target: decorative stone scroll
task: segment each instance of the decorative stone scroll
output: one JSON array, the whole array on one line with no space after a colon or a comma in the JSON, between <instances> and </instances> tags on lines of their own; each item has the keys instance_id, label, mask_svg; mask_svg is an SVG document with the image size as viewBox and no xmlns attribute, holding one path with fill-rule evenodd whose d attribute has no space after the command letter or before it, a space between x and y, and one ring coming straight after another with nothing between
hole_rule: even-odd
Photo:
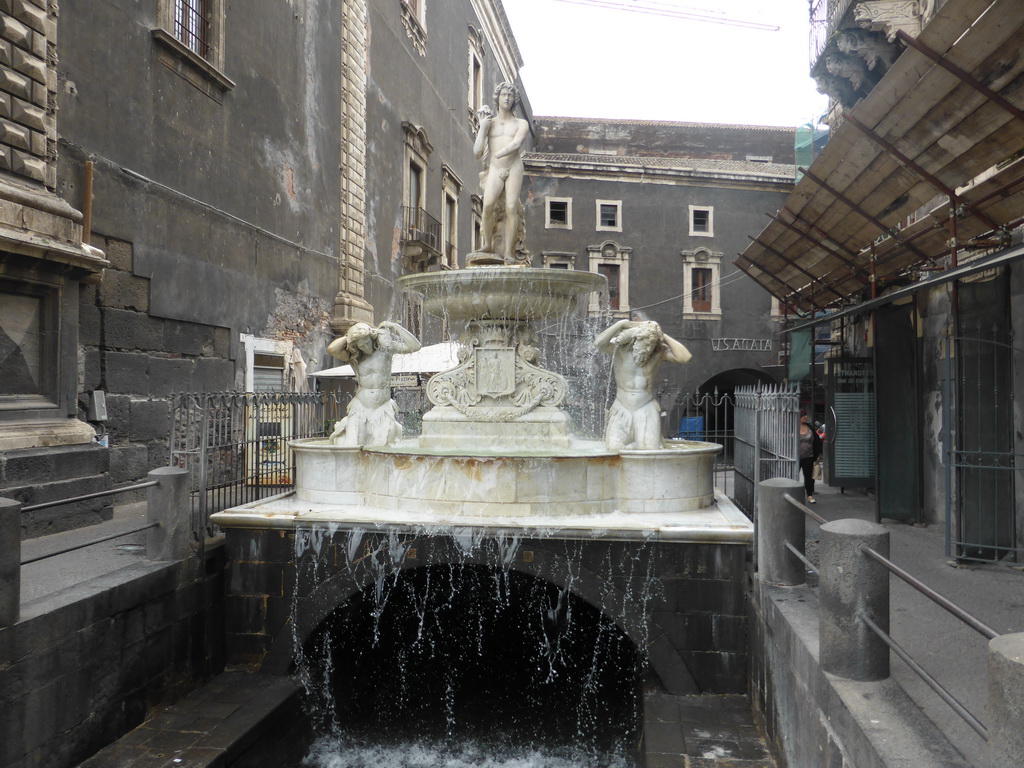
<instances>
[{"instance_id":1,"label":"decorative stone scroll","mask_svg":"<svg viewBox=\"0 0 1024 768\"><path fill-rule=\"evenodd\" d=\"M923 3L918 0L867 0L858 4L854 9L854 18L860 27L867 30L884 32L889 42L894 42L898 31L903 30L915 38L920 34L922 26L922 17L926 9L927 3Z\"/></svg>"},{"instance_id":2,"label":"decorative stone scroll","mask_svg":"<svg viewBox=\"0 0 1024 768\"><path fill-rule=\"evenodd\" d=\"M478 321L467 328L466 349L460 354L460 363L455 369L433 376L427 386L427 397L436 406L447 406L476 421L493 422L511 421L521 417L538 407L558 407L564 400L568 389L564 377L536 366L539 357L534 333L522 326L509 327L499 322Z\"/></svg>"}]
</instances>

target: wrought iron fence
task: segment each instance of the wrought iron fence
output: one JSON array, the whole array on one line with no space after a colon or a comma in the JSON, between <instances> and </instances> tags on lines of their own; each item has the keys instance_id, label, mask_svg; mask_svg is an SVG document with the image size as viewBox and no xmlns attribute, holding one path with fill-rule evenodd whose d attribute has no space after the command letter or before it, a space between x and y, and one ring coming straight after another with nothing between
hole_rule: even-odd
<instances>
[{"instance_id":1,"label":"wrought iron fence","mask_svg":"<svg viewBox=\"0 0 1024 768\"><path fill-rule=\"evenodd\" d=\"M328 393L263 392L259 393L224 392L220 393L188 393L175 395L172 400L172 420L170 442L170 465L187 469L190 474L192 529L197 538L213 534L208 517L216 512L290 490L294 483L295 459L288 445L290 440L329 435L335 422L343 416L347 398Z\"/></svg>"},{"instance_id":2,"label":"wrought iron fence","mask_svg":"<svg viewBox=\"0 0 1024 768\"><path fill-rule=\"evenodd\" d=\"M757 503L757 488L760 481L774 477L798 478L799 385L786 384L737 387L735 394L734 482L733 500L751 517Z\"/></svg>"},{"instance_id":3,"label":"wrought iron fence","mask_svg":"<svg viewBox=\"0 0 1024 768\"><path fill-rule=\"evenodd\" d=\"M734 450L735 396L730 392L720 393L717 389L708 393L690 393L680 397L673 410L673 424L679 426L672 439L705 441L722 445L722 451L716 456L714 468L714 485L729 496L733 495L732 471L734 462Z\"/></svg>"}]
</instances>

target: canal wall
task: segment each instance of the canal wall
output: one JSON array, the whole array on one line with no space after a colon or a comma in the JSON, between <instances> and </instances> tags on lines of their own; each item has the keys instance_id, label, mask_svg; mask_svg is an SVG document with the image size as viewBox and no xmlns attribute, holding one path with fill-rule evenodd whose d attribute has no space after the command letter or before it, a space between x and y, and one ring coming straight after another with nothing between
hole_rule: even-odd
<instances>
[{"instance_id":1,"label":"canal wall","mask_svg":"<svg viewBox=\"0 0 1024 768\"><path fill-rule=\"evenodd\" d=\"M0 762L6 768L37 766L60 768L77 764L141 723L154 706L175 701L224 668L224 546L208 546L204 556L169 562L139 561L108 574L22 604L19 621L0 632Z\"/></svg>"},{"instance_id":2,"label":"canal wall","mask_svg":"<svg viewBox=\"0 0 1024 768\"><path fill-rule=\"evenodd\" d=\"M761 714L770 743L788 768L967 768L971 765L950 744L946 738L891 677L875 682L853 682L823 672L819 665L819 615L818 590L805 586L788 587L768 585L755 573L752 586L750 610L751 648L750 696L752 706Z\"/></svg>"}]
</instances>

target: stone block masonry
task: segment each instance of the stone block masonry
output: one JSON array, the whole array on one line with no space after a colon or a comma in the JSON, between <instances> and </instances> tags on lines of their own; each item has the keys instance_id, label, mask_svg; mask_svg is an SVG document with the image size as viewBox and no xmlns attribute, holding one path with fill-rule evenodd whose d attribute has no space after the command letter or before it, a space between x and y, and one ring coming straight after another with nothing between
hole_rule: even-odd
<instances>
[{"instance_id":1,"label":"stone block masonry","mask_svg":"<svg viewBox=\"0 0 1024 768\"><path fill-rule=\"evenodd\" d=\"M150 279L134 275L134 255L132 243L93 235L95 242L111 252L110 265L98 287L85 287L80 293L80 404L83 414L88 405L88 394L97 389L106 393L108 421L101 426L108 434L113 484L118 485L139 481L153 468L167 465L171 394L177 392L230 390L235 380L234 362L230 358L230 331L226 328L156 317L149 314ZM142 499L141 492L118 497L118 503L128 503Z\"/></svg>"},{"instance_id":2,"label":"stone block masonry","mask_svg":"<svg viewBox=\"0 0 1024 768\"><path fill-rule=\"evenodd\" d=\"M638 647L647 651L651 667L668 690L681 693L745 693L747 660L745 589L747 546L740 544L692 543L517 537L513 541L480 529L460 529L454 534L348 530L327 525L295 531L269 529L228 528L226 536L231 567L226 605L228 663L266 672L285 673L292 662L294 635L304 640L336 609L342 608L348 599L375 583L383 570L466 564L516 571L570 591L616 622ZM300 537L299 553L296 557L296 536Z\"/></svg>"},{"instance_id":3,"label":"stone block masonry","mask_svg":"<svg viewBox=\"0 0 1024 768\"><path fill-rule=\"evenodd\" d=\"M141 723L153 707L177 700L223 669L223 546L208 547L205 561L194 557L170 564L140 561L104 576L22 604L20 622L0 631L0 711L5 712L0 727L0 764L8 768L35 766L71 768Z\"/></svg>"},{"instance_id":4,"label":"stone block masonry","mask_svg":"<svg viewBox=\"0 0 1024 768\"><path fill-rule=\"evenodd\" d=\"M23 449L0 452L0 496L17 500L27 506L105 490L112 488L112 479L109 473L110 459L107 450L95 444L48 448ZM100 522L111 518L112 508L110 498L98 498L41 510L22 513L21 529L23 538L31 538Z\"/></svg>"}]
</instances>

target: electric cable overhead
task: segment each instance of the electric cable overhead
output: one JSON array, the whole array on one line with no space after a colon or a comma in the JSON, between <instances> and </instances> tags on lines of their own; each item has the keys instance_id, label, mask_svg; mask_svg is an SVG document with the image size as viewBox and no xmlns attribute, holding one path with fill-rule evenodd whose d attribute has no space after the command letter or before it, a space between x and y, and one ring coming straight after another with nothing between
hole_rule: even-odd
<instances>
[{"instance_id":1,"label":"electric cable overhead","mask_svg":"<svg viewBox=\"0 0 1024 768\"><path fill-rule=\"evenodd\" d=\"M780 31L780 26L740 19L730 18L721 12L708 9L694 8L651 0L555 0L559 2L589 7L640 13L668 18L676 18L704 23L710 23L764 31Z\"/></svg>"}]
</instances>

